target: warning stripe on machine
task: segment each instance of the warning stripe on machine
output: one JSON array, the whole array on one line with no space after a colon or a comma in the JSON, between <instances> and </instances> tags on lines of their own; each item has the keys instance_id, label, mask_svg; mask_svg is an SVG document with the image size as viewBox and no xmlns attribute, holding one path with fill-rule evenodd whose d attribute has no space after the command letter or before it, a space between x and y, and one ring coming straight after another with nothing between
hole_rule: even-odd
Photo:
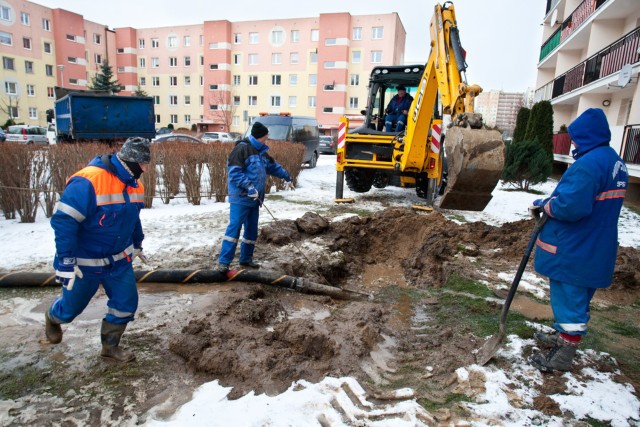
<instances>
[{"instance_id":1,"label":"warning stripe on machine","mask_svg":"<svg viewBox=\"0 0 640 427\"><path fill-rule=\"evenodd\" d=\"M431 137L431 151L435 153L439 153L440 152L441 130L441 126L436 124L434 124L432 128Z\"/></svg>"},{"instance_id":2,"label":"warning stripe on machine","mask_svg":"<svg viewBox=\"0 0 640 427\"><path fill-rule=\"evenodd\" d=\"M340 149L344 148L345 144L346 128L346 123L342 122L339 123L338 132L338 149Z\"/></svg>"}]
</instances>

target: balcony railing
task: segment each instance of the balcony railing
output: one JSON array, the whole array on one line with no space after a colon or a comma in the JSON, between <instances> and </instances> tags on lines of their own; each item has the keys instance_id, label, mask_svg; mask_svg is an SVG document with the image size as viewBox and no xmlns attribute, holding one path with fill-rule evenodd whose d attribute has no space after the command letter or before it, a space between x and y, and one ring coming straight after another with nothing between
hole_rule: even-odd
<instances>
[{"instance_id":1,"label":"balcony railing","mask_svg":"<svg viewBox=\"0 0 640 427\"><path fill-rule=\"evenodd\" d=\"M561 155L569 155L571 148L571 139L568 133L564 132L565 133L557 133L553 135L553 153Z\"/></svg>"},{"instance_id":2,"label":"balcony railing","mask_svg":"<svg viewBox=\"0 0 640 427\"><path fill-rule=\"evenodd\" d=\"M629 125L625 126L620 154L624 161L628 164L633 164L640 165L640 125Z\"/></svg>"},{"instance_id":3,"label":"balcony railing","mask_svg":"<svg viewBox=\"0 0 640 427\"><path fill-rule=\"evenodd\" d=\"M552 34L542 46L539 59L541 61L552 52L555 48L572 34L599 8L609 0L584 0L563 22L558 30Z\"/></svg>"},{"instance_id":4,"label":"balcony railing","mask_svg":"<svg viewBox=\"0 0 640 427\"><path fill-rule=\"evenodd\" d=\"M570 92L598 80L620 71L625 64L634 64L640 61L640 26L623 37L576 66L547 84L536 90L535 97L536 101L552 99ZM549 84L552 84L552 90L549 91ZM549 92L552 95L548 98Z\"/></svg>"}]
</instances>

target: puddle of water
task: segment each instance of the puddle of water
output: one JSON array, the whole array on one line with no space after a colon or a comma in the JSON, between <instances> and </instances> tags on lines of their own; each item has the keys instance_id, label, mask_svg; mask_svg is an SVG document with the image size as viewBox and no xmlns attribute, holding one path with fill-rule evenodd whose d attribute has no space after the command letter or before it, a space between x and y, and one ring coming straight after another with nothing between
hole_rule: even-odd
<instances>
[{"instance_id":1,"label":"puddle of water","mask_svg":"<svg viewBox=\"0 0 640 427\"><path fill-rule=\"evenodd\" d=\"M316 310L312 310L308 308L304 307L294 311L288 314L289 319L308 319L316 321L319 321L329 317L330 315L329 310L324 309Z\"/></svg>"},{"instance_id":2,"label":"puddle of water","mask_svg":"<svg viewBox=\"0 0 640 427\"><path fill-rule=\"evenodd\" d=\"M389 372L395 372L395 369L391 368L388 362L392 360L393 358L391 351L397 344L397 341L393 338L384 334L382 334L384 341L376 345L376 347L369 353L372 359L377 368Z\"/></svg>"}]
</instances>

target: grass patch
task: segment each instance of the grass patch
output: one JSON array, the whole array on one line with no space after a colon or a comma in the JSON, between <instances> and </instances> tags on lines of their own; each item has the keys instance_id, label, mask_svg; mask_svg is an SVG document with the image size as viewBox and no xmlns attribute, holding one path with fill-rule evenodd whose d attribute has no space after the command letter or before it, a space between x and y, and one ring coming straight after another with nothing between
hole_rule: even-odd
<instances>
[{"instance_id":1,"label":"grass patch","mask_svg":"<svg viewBox=\"0 0 640 427\"><path fill-rule=\"evenodd\" d=\"M468 222L466 218L462 215L458 214L450 214L452 215L447 215L447 218L450 220L456 221L461 223L465 223Z\"/></svg>"},{"instance_id":2,"label":"grass patch","mask_svg":"<svg viewBox=\"0 0 640 427\"><path fill-rule=\"evenodd\" d=\"M445 396L443 402L438 402L434 401L424 398L418 399L417 402L422 406L429 412L434 412L441 408L446 407L451 407L453 404L461 402L470 402L471 400L469 397L463 394L451 393Z\"/></svg>"},{"instance_id":3,"label":"grass patch","mask_svg":"<svg viewBox=\"0 0 640 427\"><path fill-rule=\"evenodd\" d=\"M429 296L425 291L414 288L406 288L393 285L383 288L375 295L375 299L379 302L383 302L387 303L397 301L404 298L408 298L415 301L425 298Z\"/></svg>"},{"instance_id":4,"label":"grass patch","mask_svg":"<svg viewBox=\"0 0 640 427\"><path fill-rule=\"evenodd\" d=\"M14 369L9 373L0 373L0 399L10 399L14 400L29 394L39 394L45 391L54 395L62 397L71 387L68 378L59 378L55 376L55 366L44 370L29 365Z\"/></svg>"},{"instance_id":5,"label":"grass patch","mask_svg":"<svg viewBox=\"0 0 640 427\"><path fill-rule=\"evenodd\" d=\"M468 279L454 273L449 278L445 285L445 288L455 291L459 292L463 292L475 295L482 297L490 297L494 295L487 287L487 286L479 282Z\"/></svg>"},{"instance_id":6,"label":"grass patch","mask_svg":"<svg viewBox=\"0 0 640 427\"><path fill-rule=\"evenodd\" d=\"M627 337L631 337L636 339L640 339L640 328L628 321L620 321L615 320L607 322L607 328L613 333Z\"/></svg>"}]
</instances>

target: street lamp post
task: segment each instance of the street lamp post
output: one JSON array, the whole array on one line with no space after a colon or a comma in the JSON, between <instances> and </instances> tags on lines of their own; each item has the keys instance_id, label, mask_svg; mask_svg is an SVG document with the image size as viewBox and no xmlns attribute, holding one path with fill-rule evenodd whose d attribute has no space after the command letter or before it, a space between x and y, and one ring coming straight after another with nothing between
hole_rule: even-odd
<instances>
[{"instance_id":1,"label":"street lamp post","mask_svg":"<svg viewBox=\"0 0 640 427\"><path fill-rule=\"evenodd\" d=\"M64 68L64 65L57 65L57 67L60 71L61 85L62 88L64 88L64 76L63 72Z\"/></svg>"}]
</instances>

